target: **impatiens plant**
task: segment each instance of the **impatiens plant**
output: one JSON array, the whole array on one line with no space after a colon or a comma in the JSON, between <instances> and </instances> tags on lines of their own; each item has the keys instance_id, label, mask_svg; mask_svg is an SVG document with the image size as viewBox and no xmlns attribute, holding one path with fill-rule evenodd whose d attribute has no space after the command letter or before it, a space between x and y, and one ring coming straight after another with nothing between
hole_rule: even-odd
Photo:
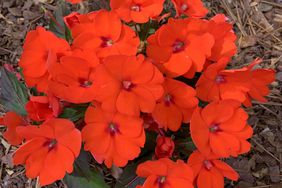
<instances>
[{"instance_id":1,"label":"impatiens plant","mask_svg":"<svg viewBox=\"0 0 282 188\"><path fill-rule=\"evenodd\" d=\"M238 180L239 176L223 159L236 156L250 152L251 144L247 141L253 135L253 128L247 123L248 115L244 108L252 105L252 100L266 102L269 91L268 85L274 81L275 70L258 68L262 60L256 59L249 66L233 69L229 62L236 53L236 35L231 24L223 14L219 14L207 20L208 10L200 0L110 0L109 4L110 10L99 10L84 14L73 12L60 19L65 21L64 26L54 20L59 28L66 28L66 36L57 35L40 26L28 32L24 44L19 64L24 81L19 80L6 69L1 68L1 93L0 98L8 112L0 119L0 123L7 127L3 135L7 142L18 148L13 155L13 163L25 165L27 178L38 178L41 187L62 179L70 187L109 187L104 181L103 175L109 172L118 180L107 183L115 187L171 188L224 188L224 177L234 181ZM166 3L174 6L174 10L164 8ZM67 0L72 3L80 3L80 0Z\"/></svg>"}]
</instances>

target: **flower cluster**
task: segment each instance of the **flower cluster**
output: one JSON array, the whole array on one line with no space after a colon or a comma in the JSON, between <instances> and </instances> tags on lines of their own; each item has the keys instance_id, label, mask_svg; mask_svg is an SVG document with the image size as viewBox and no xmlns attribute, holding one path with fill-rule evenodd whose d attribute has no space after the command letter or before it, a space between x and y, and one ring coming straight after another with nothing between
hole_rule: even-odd
<instances>
[{"instance_id":1,"label":"flower cluster","mask_svg":"<svg viewBox=\"0 0 282 188\"><path fill-rule=\"evenodd\" d=\"M252 136L253 130L247 123L248 115L241 106L250 106L253 99L264 103L269 92L268 85L274 81L275 70L257 68L261 60L257 59L248 66L237 69L226 69L229 62L236 53L236 36L229 21L223 14L219 14L210 19L204 19L208 11L200 0L171 0L177 14L167 14L163 9L164 0L110 0L111 11L100 10L84 14L74 12L64 18L66 24L72 35L72 41L69 42L56 36L42 27L38 27L27 34L19 64L27 86L35 90L26 105L27 116L23 117L9 111L1 120L1 124L6 125L7 129L3 136L10 144L20 145L13 158L15 164L26 164L26 177L33 178L39 177L40 185L46 185L63 178L65 174L73 172L73 164L80 151L82 142L85 150L90 152L97 162L109 168L113 166L124 167L130 161L138 157L146 141L146 132L152 131L158 134L154 160L145 162L139 165L136 172L139 177L147 178L142 188L160 187L187 188L196 186L200 188L224 188L224 177L234 180L238 180L238 174L229 166L220 159L230 157L235 157L249 151L251 146L247 140ZM192 140L197 148L190 156L187 162L172 156L177 144L173 140L178 139L171 135L182 129L183 124L188 124ZM86 104L87 109L83 118L86 125L82 126L60 116L67 106ZM161 25L158 20L168 18L168 22ZM73 3L81 2L76 0L68 0ZM149 33L153 28L154 34Z\"/></svg>"}]
</instances>

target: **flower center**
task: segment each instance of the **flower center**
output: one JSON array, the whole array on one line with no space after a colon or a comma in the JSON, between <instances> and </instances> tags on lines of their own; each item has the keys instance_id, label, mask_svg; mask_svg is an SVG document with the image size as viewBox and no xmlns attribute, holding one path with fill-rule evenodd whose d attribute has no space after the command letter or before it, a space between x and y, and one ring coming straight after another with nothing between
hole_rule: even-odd
<instances>
[{"instance_id":1,"label":"flower center","mask_svg":"<svg viewBox=\"0 0 282 188\"><path fill-rule=\"evenodd\" d=\"M209 160L205 160L203 163L204 163L204 167L208 170L212 170L210 169L214 166L213 165Z\"/></svg>"},{"instance_id":2,"label":"flower center","mask_svg":"<svg viewBox=\"0 0 282 188\"><path fill-rule=\"evenodd\" d=\"M134 4L136 5L132 5L130 9L133 11L138 12L142 11L141 10L141 9L140 5Z\"/></svg>"},{"instance_id":3,"label":"flower center","mask_svg":"<svg viewBox=\"0 0 282 188\"><path fill-rule=\"evenodd\" d=\"M118 126L114 123L110 122L112 123L109 123L108 130L111 135L112 136L113 136L118 133L120 133Z\"/></svg>"},{"instance_id":4,"label":"flower center","mask_svg":"<svg viewBox=\"0 0 282 188\"><path fill-rule=\"evenodd\" d=\"M134 86L134 85L131 81L125 80L123 82L122 80L122 85L125 90L130 91Z\"/></svg>"},{"instance_id":5,"label":"flower center","mask_svg":"<svg viewBox=\"0 0 282 188\"><path fill-rule=\"evenodd\" d=\"M215 82L218 84L226 83L226 79L225 78L223 75L217 75L215 79Z\"/></svg>"},{"instance_id":6,"label":"flower center","mask_svg":"<svg viewBox=\"0 0 282 188\"><path fill-rule=\"evenodd\" d=\"M166 176L159 176L157 180L158 185L159 183L159 188L163 187L164 184L166 180Z\"/></svg>"},{"instance_id":7,"label":"flower center","mask_svg":"<svg viewBox=\"0 0 282 188\"><path fill-rule=\"evenodd\" d=\"M57 144L57 140L56 139L52 139L47 141L44 143L44 146L48 147L49 150L53 150L51 149L55 148L56 144Z\"/></svg>"},{"instance_id":8,"label":"flower center","mask_svg":"<svg viewBox=\"0 0 282 188\"><path fill-rule=\"evenodd\" d=\"M212 124L209 129L209 130L211 133L215 133L221 130L218 124Z\"/></svg>"},{"instance_id":9,"label":"flower center","mask_svg":"<svg viewBox=\"0 0 282 188\"><path fill-rule=\"evenodd\" d=\"M164 97L164 102L166 106L168 106L173 102L173 98L170 94L166 94Z\"/></svg>"},{"instance_id":10,"label":"flower center","mask_svg":"<svg viewBox=\"0 0 282 188\"><path fill-rule=\"evenodd\" d=\"M83 79L79 79L80 86L86 88L87 88L91 87L92 83L91 81Z\"/></svg>"},{"instance_id":11,"label":"flower center","mask_svg":"<svg viewBox=\"0 0 282 188\"><path fill-rule=\"evenodd\" d=\"M188 8L188 5L185 3L181 5L181 10L185 12Z\"/></svg>"},{"instance_id":12,"label":"flower center","mask_svg":"<svg viewBox=\"0 0 282 188\"><path fill-rule=\"evenodd\" d=\"M112 46L114 42L113 41L112 39L105 37L101 37L102 42L101 47L108 47Z\"/></svg>"},{"instance_id":13,"label":"flower center","mask_svg":"<svg viewBox=\"0 0 282 188\"><path fill-rule=\"evenodd\" d=\"M177 42L176 40L172 46L172 50L174 54L175 53L183 51L185 46L185 43L182 41L177 40Z\"/></svg>"}]
</instances>

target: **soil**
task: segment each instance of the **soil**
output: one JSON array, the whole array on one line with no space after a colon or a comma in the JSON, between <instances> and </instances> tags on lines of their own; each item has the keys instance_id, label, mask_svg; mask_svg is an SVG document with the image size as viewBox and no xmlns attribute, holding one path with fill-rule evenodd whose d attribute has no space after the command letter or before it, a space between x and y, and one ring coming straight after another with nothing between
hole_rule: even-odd
<instances>
[{"instance_id":1,"label":"soil","mask_svg":"<svg viewBox=\"0 0 282 188\"><path fill-rule=\"evenodd\" d=\"M208 0L204 2L210 10L209 18L216 13L223 13L227 15L230 22L234 23L236 33L238 37L238 52L230 64L230 68L239 68L248 64L257 57L263 58L263 62L260 66L267 68L274 68L277 72L276 76L277 80L271 84L271 91L267 103L254 102L253 107L247 109L250 116L249 123L254 129L254 135L251 141L253 147L250 153L226 161L240 173L240 179L238 183L226 182L226 187L251 188L282 188L282 88L282 0ZM0 64L17 69L17 64L22 51L22 45L27 32L39 25L48 27L50 17L44 13L42 6L52 14L57 8L55 0L0 0ZM24 188L38 187L38 183L34 180L27 179L24 174L24 168L19 166L13 166L11 159L11 155L16 148L12 147L0 136L0 187L7 188ZM107 8L106 0L90 0L84 3L84 7L77 5L72 6L68 5L73 10L77 10L81 12L86 12L98 9L101 7ZM47 187L51 188L66 188L63 182L59 181Z\"/></svg>"}]
</instances>

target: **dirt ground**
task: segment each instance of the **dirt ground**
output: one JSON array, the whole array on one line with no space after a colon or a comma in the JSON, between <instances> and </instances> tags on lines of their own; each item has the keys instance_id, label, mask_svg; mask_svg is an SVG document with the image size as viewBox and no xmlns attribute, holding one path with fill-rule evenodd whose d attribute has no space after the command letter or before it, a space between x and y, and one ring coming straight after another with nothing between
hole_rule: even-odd
<instances>
[{"instance_id":1,"label":"dirt ground","mask_svg":"<svg viewBox=\"0 0 282 188\"><path fill-rule=\"evenodd\" d=\"M219 13L225 13L234 24L238 39L238 53L234 58L229 67L238 68L248 64L257 57L261 57L263 60L262 67L266 67L275 68L277 72L277 80L271 86L271 92L268 98L270 102L264 103L255 102L252 108L247 109L250 116L249 123L254 129L254 135L251 141L253 146L251 152L234 159L229 159L226 161L239 172L241 177L238 183L227 182L225 187L252 188L282 188L282 91L282 0L206 0L205 3L210 10L209 16ZM42 11L42 6L49 11L52 12L56 10L56 0L0 0L0 65L11 64L15 69L21 53L23 41L27 31L34 28L39 25L48 25L49 17ZM0 150L0 187L7 188L11 188L36 187L36 181L28 180L24 175L24 167L14 167L11 161L11 154L16 149L8 145L1 137ZM88 11L107 6L99 0L91 0L85 3L84 11ZM49 187L51 188L66 187L62 182L57 182ZM82 11L78 5L74 5L71 9Z\"/></svg>"}]
</instances>

